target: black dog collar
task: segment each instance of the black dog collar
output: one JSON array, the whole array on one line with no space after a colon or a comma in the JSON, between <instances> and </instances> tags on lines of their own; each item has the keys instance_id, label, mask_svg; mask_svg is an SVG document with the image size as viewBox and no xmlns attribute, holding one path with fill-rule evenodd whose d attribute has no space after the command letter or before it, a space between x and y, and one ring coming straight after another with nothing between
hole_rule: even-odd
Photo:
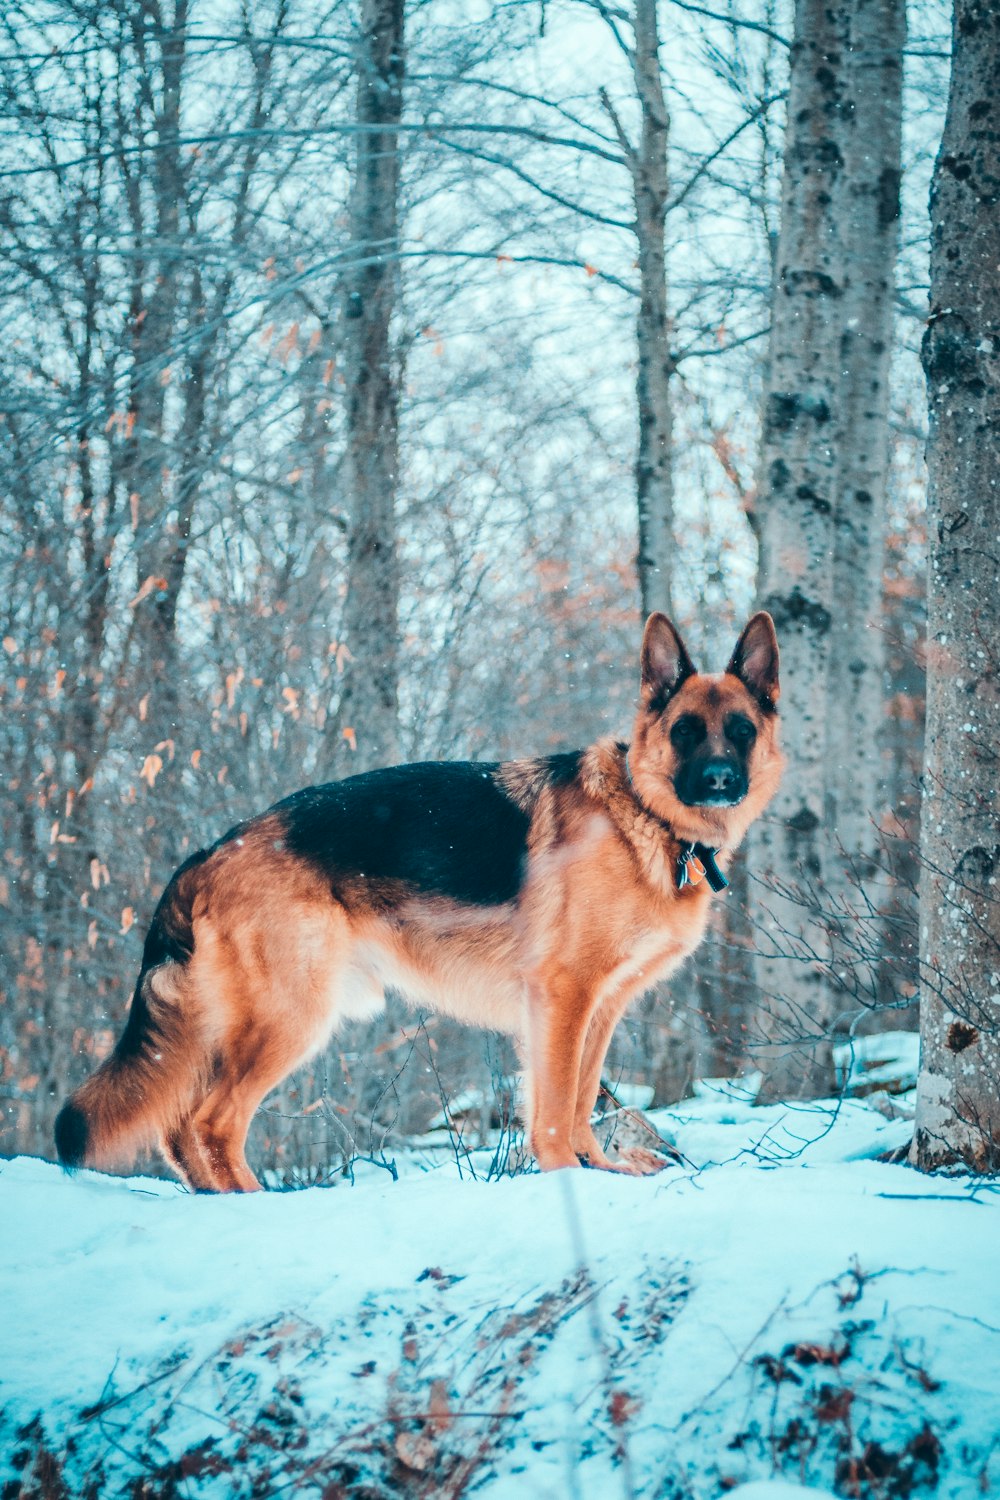
<instances>
[{"instance_id":1,"label":"black dog collar","mask_svg":"<svg viewBox=\"0 0 1000 1500\"><path fill-rule=\"evenodd\" d=\"M694 886L700 883L702 879L707 879L712 892L718 893L729 886L728 880L719 867L717 861L718 850L700 843L686 842L682 842L676 873L676 883L679 891L688 886Z\"/></svg>"}]
</instances>

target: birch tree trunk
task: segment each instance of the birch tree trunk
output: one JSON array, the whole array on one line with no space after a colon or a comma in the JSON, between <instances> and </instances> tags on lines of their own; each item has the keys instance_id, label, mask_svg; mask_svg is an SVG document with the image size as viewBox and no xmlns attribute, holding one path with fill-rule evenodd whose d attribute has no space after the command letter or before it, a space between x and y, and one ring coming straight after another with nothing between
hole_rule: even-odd
<instances>
[{"instance_id":1,"label":"birch tree trunk","mask_svg":"<svg viewBox=\"0 0 1000 1500\"><path fill-rule=\"evenodd\" d=\"M348 514L347 584L340 638L349 653L326 761L332 776L348 776L399 760L398 691L399 572L397 552L398 414L399 369L391 335L399 284L399 126L403 109L405 0L362 0L357 53L356 149L348 205L349 232L341 302L345 383L345 481ZM281 1084L266 1151L282 1173L308 1182L326 1180L350 1146L351 1132L329 1104L330 1084L341 1072L335 1047ZM402 1023L401 1003L390 993L384 1015L371 1022L360 1048L371 1055ZM386 1092L387 1080L375 1069L363 1099L373 1113ZM323 1114L312 1113L323 1099Z\"/></svg>"},{"instance_id":2,"label":"birch tree trunk","mask_svg":"<svg viewBox=\"0 0 1000 1500\"><path fill-rule=\"evenodd\" d=\"M143 102L156 134L156 149L146 169L152 179L154 207L148 207L140 173L125 165L132 232L139 250L133 270L130 328L132 363L129 407L131 455L130 483L137 521L137 590L147 590L137 607L136 621L150 747L176 737L181 694L176 649L176 611L186 555L182 506L174 519L175 461L168 434L167 399L181 303L184 265L181 220L186 191L181 155L181 126L187 50L188 0L177 0L171 22L158 28L151 13L139 8L130 19L133 49L143 67ZM146 241L156 247L147 260Z\"/></svg>"},{"instance_id":3,"label":"birch tree trunk","mask_svg":"<svg viewBox=\"0 0 1000 1500\"><path fill-rule=\"evenodd\" d=\"M949 107L932 187L931 310L922 351L930 405L928 530L929 538L927 717L921 847L921 1061L912 1162L926 1169L957 1160L976 1172L1000 1169L1000 801L1000 218L1000 13L993 0L955 0Z\"/></svg>"},{"instance_id":4,"label":"birch tree trunk","mask_svg":"<svg viewBox=\"0 0 1000 1500\"><path fill-rule=\"evenodd\" d=\"M852 0L847 71L850 109L844 168L846 278L841 313L840 394L834 553L834 608L830 642L827 729L831 847L828 880L831 911L834 973L828 1007L831 1013L845 1004L877 1003L876 966L870 960L880 932L879 829L886 791L882 731L884 718L882 605L886 495L890 448L889 417L894 280L898 240L905 0Z\"/></svg>"},{"instance_id":5,"label":"birch tree trunk","mask_svg":"<svg viewBox=\"0 0 1000 1500\"><path fill-rule=\"evenodd\" d=\"M346 469L350 518L347 589L342 636L349 653L337 721L337 744L330 748L341 775L398 760L398 611L399 589L396 529L398 466L398 379L391 335L399 278L399 125L402 111L404 70L404 0L362 0L357 103L357 149L349 202L350 240L343 298L347 434Z\"/></svg>"},{"instance_id":6,"label":"birch tree trunk","mask_svg":"<svg viewBox=\"0 0 1000 1500\"><path fill-rule=\"evenodd\" d=\"M799 0L797 11L760 501L760 598L776 619L782 646L784 732L789 764L780 797L757 839L754 867L770 888L756 895L760 955L762 1098L815 1097L832 1089L832 1033L838 1021L877 994L869 955L877 926L872 917L882 776L879 732L883 718L880 615L888 435L889 380L900 173L902 55L905 32L904 0L852 0L828 9L812 0Z\"/></svg>"},{"instance_id":7,"label":"birch tree trunk","mask_svg":"<svg viewBox=\"0 0 1000 1500\"><path fill-rule=\"evenodd\" d=\"M643 618L656 609L672 615L670 575L673 560L672 415L670 382L674 367L670 350L665 247L665 222L668 188L669 115L664 97L660 68L656 0L635 0L633 69L641 116L640 144L627 153L633 177L641 300L637 318L637 401L639 426L636 471L638 514L638 570Z\"/></svg>"},{"instance_id":8,"label":"birch tree trunk","mask_svg":"<svg viewBox=\"0 0 1000 1500\"><path fill-rule=\"evenodd\" d=\"M824 898L831 851L827 827L827 684L833 610L839 378L847 265L844 231L847 94L843 65L849 42L849 4L830 6L825 0L798 0L792 53L780 231L759 486L759 602L775 619L782 652L782 721L789 768L768 816L758 826L749 862L753 874L768 884L753 887L758 952L757 979L761 994L758 1060L764 1071L763 1099L815 1095L827 1090L831 1069L827 1032L829 939L817 915Z\"/></svg>"}]
</instances>

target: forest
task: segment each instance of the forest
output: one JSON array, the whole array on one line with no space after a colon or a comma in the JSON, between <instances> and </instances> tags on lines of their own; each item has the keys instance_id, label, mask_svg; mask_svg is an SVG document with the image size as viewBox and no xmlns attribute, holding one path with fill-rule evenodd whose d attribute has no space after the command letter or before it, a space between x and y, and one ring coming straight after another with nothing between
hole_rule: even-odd
<instances>
[{"instance_id":1,"label":"forest","mask_svg":"<svg viewBox=\"0 0 1000 1500\"><path fill-rule=\"evenodd\" d=\"M752 837L696 963L632 1014L616 1039L606 1082L644 1087L660 1105L684 1098L695 1078L760 1074L760 1100L831 1096L839 1086L833 1049L864 1035L922 1029L925 1072L915 1158L996 1166L997 1039L995 498L997 254L988 88L995 32L989 6L959 3L956 24L968 42L951 67L950 14L934 0L848 0L834 8L565 3L163 4L16 0L3 16L0 285L6 310L2 415L3 865L0 889L0 1088L3 1150L47 1154L60 1097L107 1052L125 1013L150 911L178 861L295 788L401 760L513 758L578 747L630 725L642 620L654 608L673 615L699 664L717 671L754 602L770 609L781 637L787 772L779 802ZM509 1118L513 1059L503 1042L404 1014L390 998L384 1022L348 1029L260 1115L254 1147L276 1182L317 1182L426 1128L456 1094L477 1097L470 1142Z\"/></svg>"}]
</instances>

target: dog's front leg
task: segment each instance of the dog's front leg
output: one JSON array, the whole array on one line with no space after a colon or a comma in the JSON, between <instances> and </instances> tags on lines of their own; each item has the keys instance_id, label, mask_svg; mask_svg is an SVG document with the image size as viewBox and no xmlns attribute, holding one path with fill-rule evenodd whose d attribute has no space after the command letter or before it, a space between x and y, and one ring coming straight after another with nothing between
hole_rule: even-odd
<instances>
[{"instance_id":1,"label":"dog's front leg","mask_svg":"<svg viewBox=\"0 0 1000 1500\"><path fill-rule=\"evenodd\" d=\"M591 1119L598 1096L603 1065L613 1033L625 1008L625 1002L617 1004L610 999L598 1009L591 1019L582 1053L571 1141L575 1154L589 1166L609 1170L621 1170L620 1166L610 1161L596 1139L591 1123Z\"/></svg>"},{"instance_id":2,"label":"dog's front leg","mask_svg":"<svg viewBox=\"0 0 1000 1500\"><path fill-rule=\"evenodd\" d=\"M529 985L527 1038L531 1083L530 1146L542 1172L580 1164L571 1140L576 1111L577 1089L586 1034L593 1006L577 979L566 969L548 968Z\"/></svg>"}]
</instances>

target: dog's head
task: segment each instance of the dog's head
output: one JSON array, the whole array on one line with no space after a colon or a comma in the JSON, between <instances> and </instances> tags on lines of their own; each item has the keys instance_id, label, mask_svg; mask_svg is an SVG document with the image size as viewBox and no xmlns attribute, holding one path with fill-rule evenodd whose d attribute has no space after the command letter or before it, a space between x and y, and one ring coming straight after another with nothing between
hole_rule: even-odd
<instances>
[{"instance_id":1,"label":"dog's head","mask_svg":"<svg viewBox=\"0 0 1000 1500\"><path fill-rule=\"evenodd\" d=\"M653 613L646 624L641 653L641 701L633 732L628 766L640 800L682 838L719 847L734 847L777 790L784 762L778 743L779 652L773 622L766 612L755 613L740 636L724 674L701 674L695 668L678 632L666 615Z\"/></svg>"}]
</instances>

